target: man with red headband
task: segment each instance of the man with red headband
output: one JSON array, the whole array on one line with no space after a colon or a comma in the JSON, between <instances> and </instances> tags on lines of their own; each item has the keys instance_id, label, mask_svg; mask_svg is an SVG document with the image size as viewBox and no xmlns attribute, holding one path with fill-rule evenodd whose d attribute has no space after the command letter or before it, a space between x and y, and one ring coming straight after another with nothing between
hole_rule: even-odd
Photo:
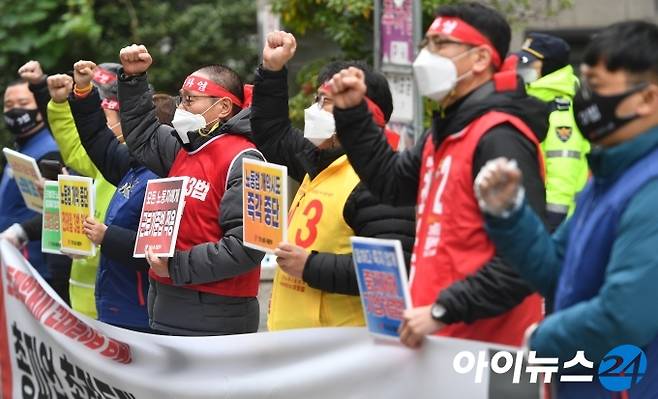
<instances>
[{"instance_id":1,"label":"man with red headband","mask_svg":"<svg viewBox=\"0 0 658 399\"><path fill-rule=\"evenodd\" d=\"M317 80L318 88L316 101L305 111L305 124L303 133L292 127L288 114L287 62L294 56L296 45L294 36L285 32L269 33L263 53L263 62L256 74L251 120L255 142L270 161L286 165L290 177L302 183L291 205L287 242L281 243L276 251L278 266L274 280L268 320L268 330L333 326L361 326L365 324L360 302L358 286L351 255L350 236L355 235L383 238L400 239L409 261L414 235L414 212L411 206L397 208L383 205L370 194L354 172L336 138L332 113L333 102L325 84L335 73L349 66L355 66L366 73L367 99L379 137L383 131L393 109L392 97L385 77L370 71L365 64L357 62L332 62L321 69Z\"/></svg>"},{"instance_id":2,"label":"man with red headband","mask_svg":"<svg viewBox=\"0 0 658 399\"><path fill-rule=\"evenodd\" d=\"M160 123L157 119L152 97L149 92L146 73L153 60L144 45L133 45L121 50L120 57L123 68L119 78L119 99L122 105L121 122L125 139L133 156L159 176L188 176L187 197L173 258L157 258L148 250L147 260L151 268L148 304L151 328L170 334L183 335L217 335L256 332L258 327L259 309L257 298L262 253L243 246L242 216L242 161L245 157L262 160L262 156L250 140L249 109L243 107L244 95L241 79L232 69L221 65L211 65L197 70L185 79L171 127Z\"/></svg>"},{"instance_id":3,"label":"man with red headband","mask_svg":"<svg viewBox=\"0 0 658 399\"><path fill-rule=\"evenodd\" d=\"M475 2L441 7L426 36L427 43L414 62L414 70L420 92L440 104L440 111L435 113L431 130L414 148L399 154L391 151L373 123L364 96L366 90L362 72L354 69L343 70L331 80L337 135L355 170L371 191L386 202L396 205L417 204L417 224L411 273L411 294L414 308L407 311L401 330L401 341L411 347L419 346L424 335L436 333L440 335L520 346L526 328L541 318L541 300L510 266L501 261L484 228L484 222L473 191L473 181L479 170L488 160L501 156L516 160L524 175L524 186L530 204L539 212L543 212L545 205L542 162L539 142L547 127L547 114L542 103L527 96L521 83L514 73L500 72L501 61L509 49L510 27L498 12Z\"/></svg>"}]
</instances>

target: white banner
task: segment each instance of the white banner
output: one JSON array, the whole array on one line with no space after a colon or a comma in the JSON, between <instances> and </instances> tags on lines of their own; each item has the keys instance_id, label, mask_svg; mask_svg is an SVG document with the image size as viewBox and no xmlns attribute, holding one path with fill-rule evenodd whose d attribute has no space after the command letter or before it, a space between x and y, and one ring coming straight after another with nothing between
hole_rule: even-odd
<instances>
[{"instance_id":1,"label":"white banner","mask_svg":"<svg viewBox=\"0 0 658 399\"><path fill-rule=\"evenodd\" d=\"M412 350L391 342L377 341L363 328L329 328L215 337L177 337L143 334L113 327L76 313L61 302L16 249L4 240L0 240L0 252L2 260L2 292L0 296L0 363L2 379L2 397L6 399L33 398L107 399L150 398L399 398L524 398L537 397L538 385L511 384L512 374L494 375L485 367L480 370L482 382L474 382L481 362L462 375L453 369L453 359L460 351L487 352L487 361L492 347L480 342L440 338L428 339L420 350Z\"/></svg>"}]
</instances>

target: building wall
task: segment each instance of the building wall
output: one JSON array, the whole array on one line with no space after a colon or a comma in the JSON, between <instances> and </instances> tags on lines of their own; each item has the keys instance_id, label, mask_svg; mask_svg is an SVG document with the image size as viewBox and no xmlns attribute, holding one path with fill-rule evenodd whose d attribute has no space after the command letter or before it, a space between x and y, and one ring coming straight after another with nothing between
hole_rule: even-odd
<instances>
[{"instance_id":1,"label":"building wall","mask_svg":"<svg viewBox=\"0 0 658 399\"><path fill-rule=\"evenodd\" d=\"M658 0L573 0L573 6L555 16L530 20L525 24L514 26L513 37L510 50L515 52L521 45L526 32L538 31L562 37L572 46L572 55L571 60L573 64L578 64L580 60L580 55L590 36L599 29L613 23L634 19L641 19L658 22ZM557 1L555 0L533 0L537 1Z\"/></svg>"}]
</instances>

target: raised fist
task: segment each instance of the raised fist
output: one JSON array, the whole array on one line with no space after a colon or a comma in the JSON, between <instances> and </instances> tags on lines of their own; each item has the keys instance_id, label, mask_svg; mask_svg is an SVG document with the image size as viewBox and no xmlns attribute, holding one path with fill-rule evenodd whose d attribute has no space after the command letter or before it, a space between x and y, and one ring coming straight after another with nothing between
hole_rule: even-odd
<instances>
[{"instance_id":1,"label":"raised fist","mask_svg":"<svg viewBox=\"0 0 658 399\"><path fill-rule=\"evenodd\" d=\"M78 89L82 89L88 87L92 80L96 64L91 61L80 60L74 64L74 78L75 84Z\"/></svg>"},{"instance_id":2,"label":"raised fist","mask_svg":"<svg viewBox=\"0 0 658 399\"><path fill-rule=\"evenodd\" d=\"M296 50L296 39L292 34L282 31L276 31L268 34L263 51L263 66L266 70L275 71L281 70L294 55Z\"/></svg>"},{"instance_id":3,"label":"raised fist","mask_svg":"<svg viewBox=\"0 0 658 399\"><path fill-rule=\"evenodd\" d=\"M335 74L329 82L332 95L335 106L342 108L350 108L359 105L364 99L367 89L365 82L365 74L361 69L354 67L350 67Z\"/></svg>"},{"instance_id":4,"label":"raised fist","mask_svg":"<svg viewBox=\"0 0 658 399\"><path fill-rule=\"evenodd\" d=\"M122 48L120 52L119 56L125 75L138 75L147 71L153 61L151 56L145 46L135 44Z\"/></svg>"},{"instance_id":5,"label":"raised fist","mask_svg":"<svg viewBox=\"0 0 658 399\"><path fill-rule=\"evenodd\" d=\"M504 216L506 212L512 211L517 203L517 198L522 192L521 179L522 181L522 174L515 161L500 157L489 161L481 169L476 177L474 184L474 190L480 207L482 211L494 216Z\"/></svg>"},{"instance_id":6,"label":"raised fist","mask_svg":"<svg viewBox=\"0 0 658 399\"><path fill-rule=\"evenodd\" d=\"M57 74L47 77L47 83L49 92L52 99L55 103L62 103L66 101L73 88L73 79L69 75L61 74Z\"/></svg>"},{"instance_id":7,"label":"raised fist","mask_svg":"<svg viewBox=\"0 0 658 399\"><path fill-rule=\"evenodd\" d=\"M20 77L26 81L31 84L35 84L40 82L47 77L44 74L40 64L38 61L30 60L18 69L18 73Z\"/></svg>"}]
</instances>

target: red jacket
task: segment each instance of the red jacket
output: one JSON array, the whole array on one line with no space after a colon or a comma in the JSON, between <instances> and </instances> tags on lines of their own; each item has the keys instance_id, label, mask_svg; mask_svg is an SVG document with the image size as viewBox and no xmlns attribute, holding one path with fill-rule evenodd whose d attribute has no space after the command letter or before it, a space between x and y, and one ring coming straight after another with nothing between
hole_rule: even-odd
<instances>
[{"instance_id":1,"label":"red jacket","mask_svg":"<svg viewBox=\"0 0 658 399\"><path fill-rule=\"evenodd\" d=\"M495 249L484 228L484 221L473 191L472 169L474 152L482 136L495 126L505 123L510 123L538 147L538 140L527 125L517 117L500 112L489 112L476 119L461 131L446 138L437 150L431 137L427 138L423 152L418 196L417 225L417 234L412 261L411 297L415 307L434 303L437 294L454 283L477 271L493 258ZM471 324L459 323L449 325L440 331L439 335L521 346L526 328L541 319L541 296L532 295L510 311L498 317L479 320Z\"/></svg>"},{"instance_id":2,"label":"red jacket","mask_svg":"<svg viewBox=\"0 0 658 399\"><path fill-rule=\"evenodd\" d=\"M227 176L235 160L244 152L256 148L244 135L223 134L213 138L193 152L180 149L169 172L169 176L188 176L189 180L186 195L186 202L181 221L176 246L177 250L185 251L198 244L219 241L224 234L218 222L221 211L220 203L227 188ZM257 295L261 268L256 267L245 273L231 278L205 284L185 285L190 289L226 296L252 297ZM172 285L172 279L159 277L150 268L150 276L161 283Z\"/></svg>"}]
</instances>

